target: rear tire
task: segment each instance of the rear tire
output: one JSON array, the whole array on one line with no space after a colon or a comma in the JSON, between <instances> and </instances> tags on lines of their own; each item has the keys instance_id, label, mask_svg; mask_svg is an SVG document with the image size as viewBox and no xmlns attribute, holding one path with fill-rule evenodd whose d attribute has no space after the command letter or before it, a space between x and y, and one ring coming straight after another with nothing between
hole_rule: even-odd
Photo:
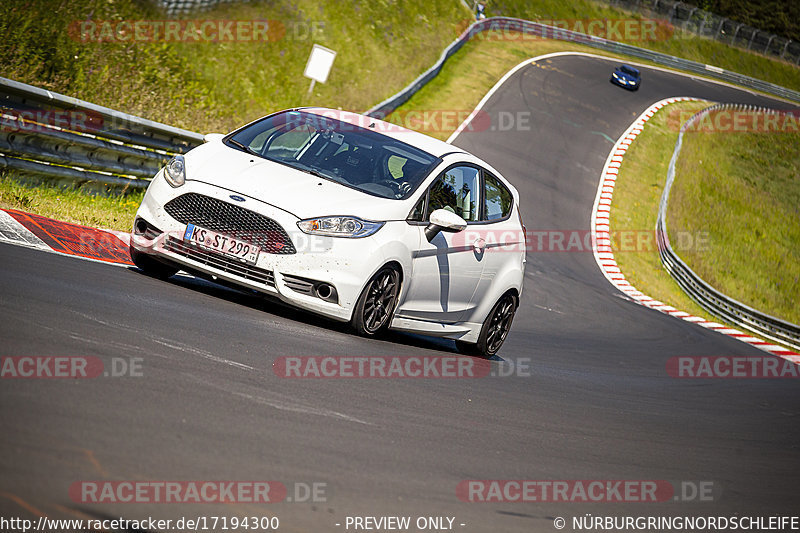
<instances>
[{"instance_id":1,"label":"rear tire","mask_svg":"<svg viewBox=\"0 0 800 533\"><path fill-rule=\"evenodd\" d=\"M367 337L372 337L388 328L398 299L400 284L400 273L396 268L387 266L377 272L366 285L355 306L351 323L357 334Z\"/></svg>"},{"instance_id":2,"label":"rear tire","mask_svg":"<svg viewBox=\"0 0 800 533\"><path fill-rule=\"evenodd\" d=\"M508 292L499 299L486 318L480 331L477 343L470 343L456 340L456 345L459 351L467 355L477 355L487 358L494 356L499 350L508 335L518 304L518 299L513 293Z\"/></svg>"},{"instance_id":3,"label":"rear tire","mask_svg":"<svg viewBox=\"0 0 800 533\"><path fill-rule=\"evenodd\" d=\"M136 267L143 271L146 275L160 279L166 279L177 273L179 269L161 262L144 253L136 250L132 245L129 250L132 261Z\"/></svg>"}]
</instances>

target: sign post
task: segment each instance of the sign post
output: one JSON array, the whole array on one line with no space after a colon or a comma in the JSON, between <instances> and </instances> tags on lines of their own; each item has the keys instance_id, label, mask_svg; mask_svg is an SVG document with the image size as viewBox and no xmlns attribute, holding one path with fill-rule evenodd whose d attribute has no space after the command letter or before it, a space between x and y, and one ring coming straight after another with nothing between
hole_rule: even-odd
<instances>
[{"instance_id":1,"label":"sign post","mask_svg":"<svg viewBox=\"0 0 800 533\"><path fill-rule=\"evenodd\" d=\"M311 94L316 82L325 83L329 74L334 60L336 56L336 52L320 45L314 44L305 68L304 75L312 80L308 92L309 96Z\"/></svg>"}]
</instances>

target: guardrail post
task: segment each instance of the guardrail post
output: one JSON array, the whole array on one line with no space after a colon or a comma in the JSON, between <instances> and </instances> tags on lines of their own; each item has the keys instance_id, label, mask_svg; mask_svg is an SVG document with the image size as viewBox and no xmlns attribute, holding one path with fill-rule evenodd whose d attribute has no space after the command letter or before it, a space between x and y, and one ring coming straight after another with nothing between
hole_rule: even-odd
<instances>
[{"instance_id":1,"label":"guardrail post","mask_svg":"<svg viewBox=\"0 0 800 533\"><path fill-rule=\"evenodd\" d=\"M687 265L679 257L672 248L669 240L666 219L670 191L675 179L675 171L685 132L704 116L718 110L725 109L756 110L756 106L742 106L727 104L715 104L695 114L681 126L671 159L668 167L666 183L660 201L656 225L657 239L661 261L668 273L689 296L708 312L742 328L752 331L769 339L788 345L795 349L800 349L800 326L756 310L719 292L702 279Z\"/></svg>"}]
</instances>

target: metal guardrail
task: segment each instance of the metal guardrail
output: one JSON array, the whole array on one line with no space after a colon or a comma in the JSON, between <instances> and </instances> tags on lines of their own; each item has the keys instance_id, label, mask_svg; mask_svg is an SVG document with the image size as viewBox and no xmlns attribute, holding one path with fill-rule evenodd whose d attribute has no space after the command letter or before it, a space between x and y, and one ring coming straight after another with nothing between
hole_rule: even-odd
<instances>
[{"instance_id":1,"label":"metal guardrail","mask_svg":"<svg viewBox=\"0 0 800 533\"><path fill-rule=\"evenodd\" d=\"M774 34L740 23L678 0L603 0L608 4L629 11L634 11L652 16L662 17L674 26L686 32L751 51L778 57L789 62L800 64L800 42Z\"/></svg>"},{"instance_id":2,"label":"metal guardrail","mask_svg":"<svg viewBox=\"0 0 800 533\"><path fill-rule=\"evenodd\" d=\"M667 231L666 217L669 195L675 176L675 169L682 145L684 132L709 114L722 109L742 110L757 113L780 113L776 111L763 108L726 104L718 104L698 112L682 125L669 165L666 184L661 197L656 227L656 233L660 257L665 268L686 293L702 307L712 314L729 322L773 340L790 346L795 349L800 349L800 326L763 313L719 292L698 276L672 249Z\"/></svg>"},{"instance_id":3,"label":"metal guardrail","mask_svg":"<svg viewBox=\"0 0 800 533\"><path fill-rule=\"evenodd\" d=\"M608 4L626 10L662 17L674 26L686 32L719 41L726 44L776 57L800 65L800 42L799 42L740 23L678 0L603 0ZM207 10L221 4L248 0L155 0L155 3L170 15L190 13ZM471 4L464 0L460 2L474 14L476 1Z\"/></svg>"},{"instance_id":4,"label":"metal guardrail","mask_svg":"<svg viewBox=\"0 0 800 533\"><path fill-rule=\"evenodd\" d=\"M173 154L185 152L202 142L202 135L148 120L0 77L0 167L71 183L98 183L111 187L145 188L149 179ZM444 50L437 62L408 86L367 112L371 116L384 117L404 103L422 87L438 75L447 59L455 53L470 39L483 32L511 32L583 44L603 50L649 60L659 64L723 80L799 102L800 92L708 65L682 59L606 39L525 20L506 17L494 17L475 22Z\"/></svg>"},{"instance_id":5,"label":"metal guardrail","mask_svg":"<svg viewBox=\"0 0 800 533\"><path fill-rule=\"evenodd\" d=\"M114 188L145 188L154 174L176 153L183 153L202 142L202 135L148 120L4 78L0 78L0 168L12 169L22 174L42 176L52 180L69 182L73 184L97 183Z\"/></svg>"},{"instance_id":6,"label":"metal guardrail","mask_svg":"<svg viewBox=\"0 0 800 533\"><path fill-rule=\"evenodd\" d=\"M405 88L369 110L368 115L383 118L407 101L422 87L438 75L447 59L459 50L471 38L483 31L515 31L540 37L574 42L605 50L652 61L658 64L700 74L754 89L795 101L800 102L800 93L783 87L716 67L682 59L618 42L524 20L505 17L494 17L476 22L444 50L437 62ZM670 166L670 176L661 201L657 230L659 252L663 263L672 276L689 295L710 313L775 341L800 349L800 327L758 311L717 291L698 276L672 251L667 237L664 216L670 186L674 177L674 167L684 130L682 128ZM756 109L751 106L739 106L745 109Z\"/></svg>"},{"instance_id":7,"label":"metal guardrail","mask_svg":"<svg viewBox=\"0 0 800 533\"><path fill-rule=\"evenodd\" d=\"M717 67L675 57L665 54L598 37L525 20L507 17L492 17L474 23L444 50L437 62L405 88L369 110L366 114L380 118L385 117L409 99L422 87L438 75L447 59L455 53L471 39L483 32L517 32L537 37L578 43L606 51L630 56L651 61L657 64L702 75L757 90L800 103L800 92Z\"/></svg>"},{"instance_id":8,"label":"metal guardrail","mask_svg":"<svg viewBox=\"0 0 800 533\"><path fill-rule=\"evenodd\" d=\"M173 154L185 152L203 142L203 135L124 113L4 78L0 78L0 167L80 184L85 182L98 183L113 187L144 188L155 173ZM384 117L404 103L440 72L446 60L455 53L471 38L483 31L514 31L539 37L579 43L604 50L648 60L667 66L701 74L800 102L799 92L729 71L589 35L523 20L504 17L494 17L474 23L445 49L436 63L405 88L368 111L369 116ZM672 251L667 237L664 216L684 129L682 129L671 161L667 186L662 197L657 230L660 254L666 268L690 296L710 312L752 331L800 349L800 327L759 312L716 291L701 279Z\"/></svg>"}]
</instances>

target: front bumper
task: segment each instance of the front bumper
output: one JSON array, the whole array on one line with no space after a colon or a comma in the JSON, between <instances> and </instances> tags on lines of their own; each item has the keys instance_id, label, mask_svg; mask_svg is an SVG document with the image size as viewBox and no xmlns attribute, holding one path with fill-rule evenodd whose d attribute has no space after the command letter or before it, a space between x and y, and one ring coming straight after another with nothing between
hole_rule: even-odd
<instances>
[{"instance_id":1,"label":"front bumper","mask_svg":"<svg viewBox=\"0 0 800 533\"><path fill-rule=\"evenodd\" d=\"M231 201L230 196L234 192L198 181L189 181L177 189L170 186L159 172L153 180L136 215L136 221L143 220L150 226L157 229L142 233L135 228L131 246L137 250L191 271L275 297L291 305L341 321L350 321L353 308L366 282L386 260L376 236L383 232L388 233L386 226L373 236L354 239L307 235L297 228L298 217L264 202L247 197L243 203ZM169 201L188 193L196 193L254 212L274 220L286 231L297 253L283 254L260 252L255 264L251 264L192 245L183 239L186 225L169 215L164 208ZM327 300L319 296L315 288L319 284L328 284L334 288L334 297Z\"/></svg>"},{"instance_id":2,"label":"front bumper","mask_svg":"<svg viewBox=\"0 0 800 533\"><path fill-rule=\"evenodd\" d=\"M638 89L639 85L639 81L633 80L625 80L627 79L611 76L610 81L614 84L624 88L633 90Z\"/></svg>"}]
</instances>

